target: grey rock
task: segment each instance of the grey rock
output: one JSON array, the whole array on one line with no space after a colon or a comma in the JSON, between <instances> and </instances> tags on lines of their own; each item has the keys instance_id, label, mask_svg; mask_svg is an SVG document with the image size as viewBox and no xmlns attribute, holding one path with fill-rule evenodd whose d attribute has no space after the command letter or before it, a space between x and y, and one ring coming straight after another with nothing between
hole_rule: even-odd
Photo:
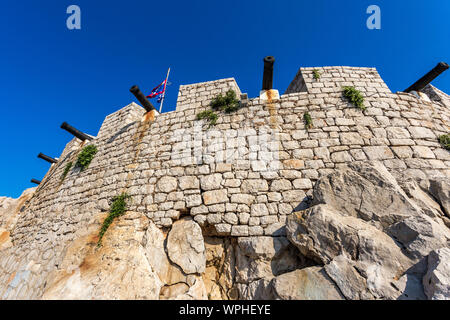
<instances>
[{"instance_id":1,"label":"grey rock","mask_svg":"<svg viewBox=\"0 0 450 320\"><path fill-rule=\"evenodd\" d=\"M430 182L430 192L439 203L443 210L446 215L450 218L450 184L448 180L449 179L431 179Z\"/></svg>"},{"instance_id":2,"label":"grey rock","mask_svg":"<svg viewBox=\"0 0 450 320\"><path fill-rule=\"evenodd\" d=\"M181 267L184 272L188 274L197 273L201 273L205 271L206 261L205 249L202 231L199 225L190 218L185 218L175 222L172 227L167 238L167 249L168 255L171 261Z\"/></svg>"},{"instance_id":3,"label":"grey rock","mask_svg":"<svg viewBox=\"0 0 450 320\"><path fill-rule=\"evenodd\" d=\"M272 283L274 293L278 299L289 300L344 300L344 298L322 267L311 267L303 269L297 270L292 272L283 274L275 278Z\"/></svg>"},{"instance_id":4,"label":"grey rock","mask_svg":"<svg viewBox=\"0 0 450 320\"><path fill-rule=\"evenodd\" d=\"M450 300L450 249L447 247L430 252L428 259L428 268L427 272L423 278L423 284L425 293L430 300Z\"/></svg>"}]
</instances>

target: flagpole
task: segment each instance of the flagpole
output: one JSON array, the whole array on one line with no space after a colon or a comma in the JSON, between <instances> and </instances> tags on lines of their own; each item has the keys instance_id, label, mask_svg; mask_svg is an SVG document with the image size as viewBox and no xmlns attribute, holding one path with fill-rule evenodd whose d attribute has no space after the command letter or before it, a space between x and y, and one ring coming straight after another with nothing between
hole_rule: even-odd
<instances>
[{"instance_id":1,"label":"flagpole","mask_svg":"<svg viewBox=\"0 0 450 320\"><path fill-rule=\"evenodd\" d=\"M167 82L169 77L170 71L170 67L169 67L165 82L164 86L163 95L160 106L159 112L161 115L163 103L165 98L166 88Z\"/></svg>"}]
</instances>

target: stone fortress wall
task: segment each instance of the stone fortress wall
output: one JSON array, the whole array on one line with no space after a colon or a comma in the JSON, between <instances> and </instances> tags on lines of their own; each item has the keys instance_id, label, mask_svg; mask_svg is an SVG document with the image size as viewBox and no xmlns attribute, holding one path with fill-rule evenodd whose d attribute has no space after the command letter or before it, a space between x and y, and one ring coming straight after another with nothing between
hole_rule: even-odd
<instances>
[{"instance_id":1,"label":"stone fortress wall","mask_svg":"<svg viewBox=\"0 0 450 320\"><path fill-rule=\"evenodd\" d=\"M14 247L5 250L0 261L0 283L10 283L7 289L1 298L39 297L45 285L42 274L49 273L58 266L62 258L57 255L89 225L96 223L100 229L100 213L108 211L111 198L124 192L132 196L128 211L142 213L161 228L168 228L181 217L189 215L202 227L205 234L224 236L283 236L286 216L303 208L317 179L350 162L379 159L388 169L419 177L438 175L450 176L450 154L437 141L438 136L449 132L450 107L446 95L429 85L430 101L405 93L391 93L374 68L325 67L318 69L322 78L313 80L313 68L301 68L285 94L276 99L249 98L245 107L231 114L220 114L216 125L210 128L205 121L196 120L197 113L208 108L208 104L218 93L233 89L239 98L241 92L233 78L180 87L176 110L152 117L134 102L107 117L94 140L85 143L75 138L67 144L57 164L52 165L33 196L21 209L21 216L11 237ZM86 170L72 169L62 182L61 177L68 162L75 162L80 151L86 144L95 144L99 151ZM341 86L354 86L364 94L366 111L354 107L342 98ZM304 112L310 112L314 127L306 131L303 119ZM33 288L13 285L22 281L33 283Z\"/></svg>"}]
</instances>

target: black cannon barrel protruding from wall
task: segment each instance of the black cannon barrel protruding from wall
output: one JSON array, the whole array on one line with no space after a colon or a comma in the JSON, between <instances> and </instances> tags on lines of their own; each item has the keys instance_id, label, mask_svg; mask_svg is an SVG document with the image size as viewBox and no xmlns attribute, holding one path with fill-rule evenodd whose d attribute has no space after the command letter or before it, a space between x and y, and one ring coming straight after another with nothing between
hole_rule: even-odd
<instances>
[{"instance_id":1,"label":"black cannon barrel protruding from wall","mask_svg":"<svg viewBox=\"0 0 450 320\"><path fill-rule=\"evenodd\" d=\"M93 140L93 138L71 126L66 122L63 122L61 126L61 128L67 131L79 139L83 141L88 140Z\"/></svg>"},{"instance_id":2,"label":"black cannon barrel protruding from wall","mask_svg":"<svg viewBox=\"0 0 450 320\"><path fill-rule=\"evenodd\" d=\"M267 56L263 59L264 63L263 80L262 86L262 90L271 90L273 87L273 68L275 60L276 59L272 56Z\"/></svg>"},{"instance_id":3,"label":"black cannon barrel protruding from wall","mask_svg":"<svg viewBox=\"0 0 450 320\"><path fill-rule=\"evenodd\" d=\"M38 185L41 184L41 181L35 179L31 179L30 182Z\"/></svg>"},{"instance_id":4,"label":"black cannon barrel protruding from wall","mask_svg":"<svg viewBox=\"0 0 450 320\"><path fill-rule=\"evenodd\" d=\"M55 163L59 162L57 160L42 153L39 153L38 156L38 158L42 159L50 163Z\"/></svg>"},{"instance_id":5,"label":"black cannon barrel protruding from wall","mask_svg":"<svg viewBox=\"0 0 450 320\"><path fill-rule=\"evenodd\" d=\"M409 92L414 91L418 92L422 90L426 86L437 77L446 70L449 69L449 65L447 63L443 62L439 62L436 67L435 67L411 86L404 91L405 92Z\"/></svg>"},{"instance_id":6,"label":"black cannon barrel protruding from wall","mask_svg":"<svg viewBox=\"0 0 450 320\"><path fill-rule=\"evenodd\" d=\"M142 105L145 109L148 113L149 112L156 109L155 108L152 104L141 91L137 85L135 85L130 88L130 91L137 99Z\"/></svg>"}]
</instances>

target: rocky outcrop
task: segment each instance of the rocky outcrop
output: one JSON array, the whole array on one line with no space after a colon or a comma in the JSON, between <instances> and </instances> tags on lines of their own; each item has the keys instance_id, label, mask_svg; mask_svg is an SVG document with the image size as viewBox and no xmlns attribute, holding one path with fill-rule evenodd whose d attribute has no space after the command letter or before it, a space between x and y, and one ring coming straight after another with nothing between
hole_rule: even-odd
<instances>
[{"instance_id":1,"label":"rocky outcrop","mask_svg":"<svg viewBox=\"0 0 450 320\"><path fill-rule=\"evenodd\" d=\"M235 248L236 274L236 286L239 292L239 299L275 299L276 297L273 292L272 287L272 282L276 276L312 265L312 261L302 256L290 242L284 237L242 237L237 239L237 247Z\"/></svg>"},{"instance_id":2,"label":"rocky outcrop","mask_svg":"<svg viewBox=\"0 0 450 320\"><path fill-rule=\"evenodd\" d=\"M169 258L183 270L187 274L199 274L205 271L206 264L205 249L202 231L199 225L190 218L186 218L175 222L168 236L167 247Z\"/></svg>"},{"instance_id":3,"label":"rocky outcrop","mask_svg":"<svg viewBox=\"0 0 450 320\"><path fill-rule=\"evenodd\" d=\"M26 202L32 197L36 189L37 188L31 188L24 191L18 199L14 199L5 197L0 197L0 250L5 249L13 245L10 238L11 231L13 230L20 216L21 210Z\"/></svg>"},{"instance_id":4,"label":"rocky outcrop","mask_svg":"<svg viewBox=\"0 0 450 320\"><path fill-rule=\"evenodd\" d=\"M347 169L338 170L331 174L318 180L313 191L313 206L306 210L295 213L289 217L287 224L287 232L290 241L295 244L302 254L323 265L326 273L347 299L424 299L425 295L422 280L429 269L436 269L435 262L436 258L429 256L430 252L448 247L450 242L450 231L444 222L445 214L441 209L443 204L434 200L445 199L444 196L435 196L420 188L418 183L411 180L398 182L379 162L366 162L349 165ZM445 183L441 183L439 192L444 195L449 193ZM401 188L407 184L407 192ZM428 293L428 297L435 295Z\"/></svg>"},{"instance_id":5,"label":"rocky outcrop","mask_svg":"<svg viewBox=\"0 0 450 320\"><path fill-rule=\"evenodd\" d=\"M344 298L333 282L322 267L309 267L284 274L277 277L273 280L273 287L276 298L284 300L342 300Z\"/></svg>"},{"instance_id":6,"label":"rocky outcrop","mask_svg":"<svg viewBox=\"0 0 450 320\"><path fill-rule=\"evenodd\" d=\"M450 299L450 250L448 247L437 250L431 252L428 257L428 269L426 274L423 278L423 284L425 293L429 299L434 300L446 300Z\"/></svg>"}]
</instances>

